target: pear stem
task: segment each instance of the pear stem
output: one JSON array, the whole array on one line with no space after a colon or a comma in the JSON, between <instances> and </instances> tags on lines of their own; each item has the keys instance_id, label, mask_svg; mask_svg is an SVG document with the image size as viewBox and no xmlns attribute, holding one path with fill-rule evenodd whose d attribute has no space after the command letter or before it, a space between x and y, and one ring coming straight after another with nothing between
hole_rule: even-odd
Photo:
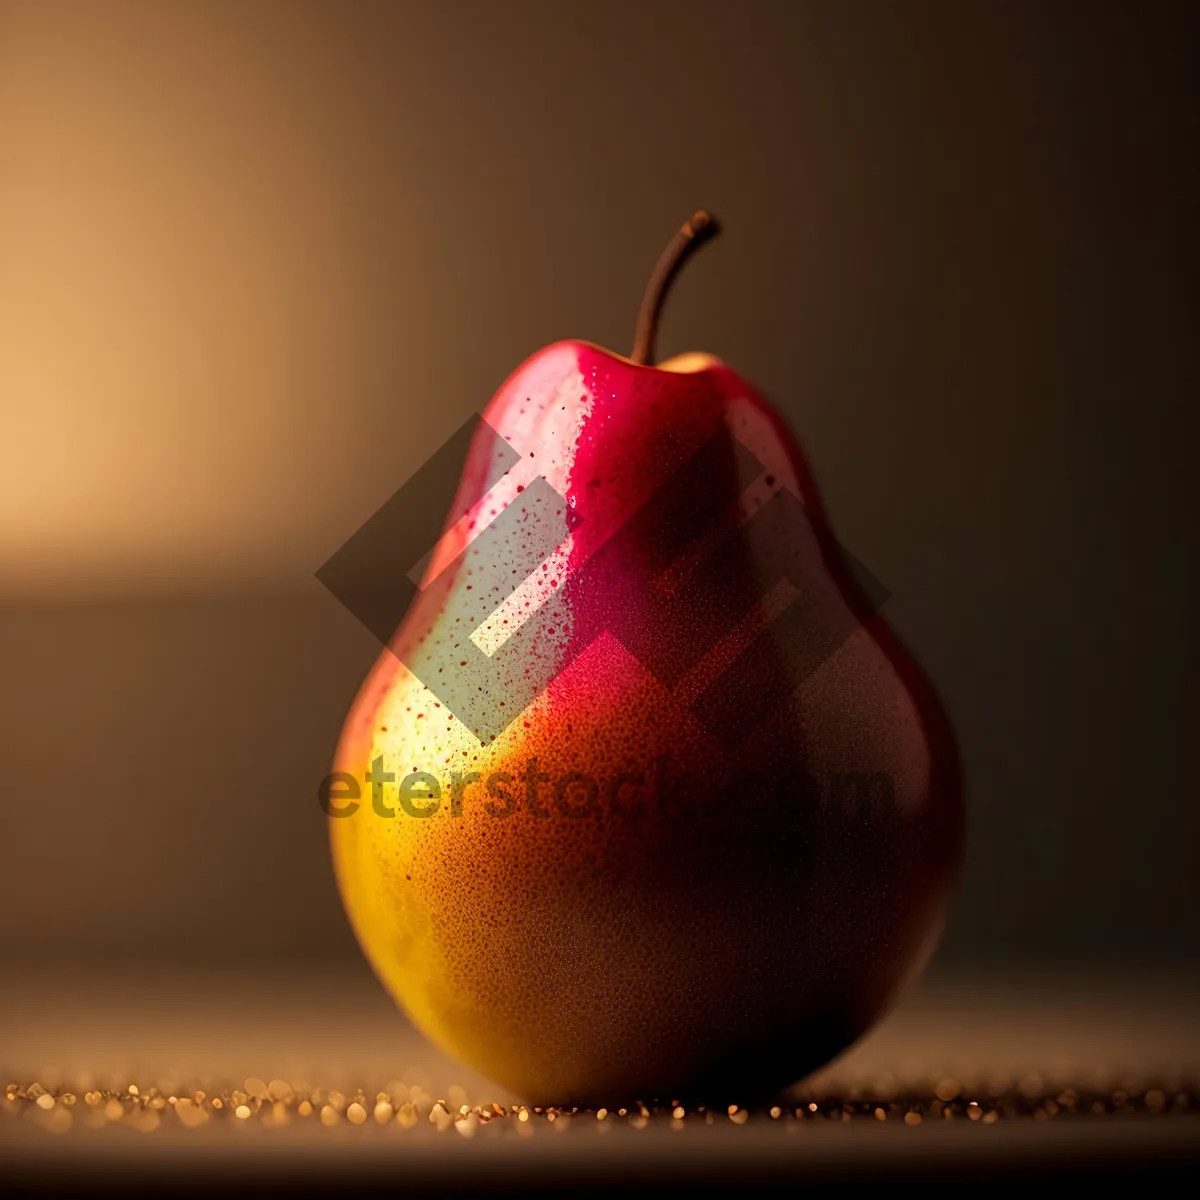
<instances>
[{"instance_id":1,"label":"pear stem","mask_svg":"<svg viewBox=\"0 0 1200 1200\"><path fill-rule=\"evenodd\" d=\"M659 319L669 290L675 278L694 250L721 231L716 219L707 211L697 210L680 228L659 258L646 288L636 323L634 345L630 358L636 364L654 366L654 348Z\"/></svg>"}]
</instances>

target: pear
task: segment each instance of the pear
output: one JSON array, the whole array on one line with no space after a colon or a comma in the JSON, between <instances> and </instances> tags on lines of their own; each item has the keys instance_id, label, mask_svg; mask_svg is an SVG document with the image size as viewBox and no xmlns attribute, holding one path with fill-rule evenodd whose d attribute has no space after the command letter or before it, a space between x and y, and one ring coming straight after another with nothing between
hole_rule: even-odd
<instances>
[{"instance_id":1,"label":"pear","mask_svg":"<svg viewBox=\"0 0 1200 1200\"><path fill-rule=\"evenodd\" d=\"M961 854L963 823L958 753L939 699L885 623L832 533L802 452L768 401L718 358L695 353L653 364L654 333L668 287L688 254L717 229L706 213L686 222L650 280L631 357L576 340L540 350L505 382L482 415L442 539L425 566L422 587L355 701L338 746L335 768L361 781L363 802L331 810L330 833L337 880L353 928L376 974L418 1027L444 1049L531 1104L614 1105L639 1098L726 1103L771 1095L825 1063L861 1035L926 963L941 933Z\"/></svg>"}]
</instances>

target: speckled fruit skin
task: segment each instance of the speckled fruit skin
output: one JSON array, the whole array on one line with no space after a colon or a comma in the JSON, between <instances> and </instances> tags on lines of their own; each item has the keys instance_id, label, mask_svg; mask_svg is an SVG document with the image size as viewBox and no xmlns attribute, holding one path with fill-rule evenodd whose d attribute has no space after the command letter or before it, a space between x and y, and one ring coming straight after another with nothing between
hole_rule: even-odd
<instances>
[{"instance_id":1,"label":"speckled fruit skin","mask_svg":"<svg viewBox=\"0 0 1200 1200\"><path fill-rule=\"evenodd\" d=\"M421 592L354 702L337 751L335 768L363 779L377 756L394 772L512 774L512 815L479 784L468 786L457 816L445 795L433 816L380 818L365 800L355 815L329 820L336 875L351 923L376 973L418 1026L440 1046L531 1104L609 1104L636 1098L744 1102L788 1086L850 1045L925 964L940 934L962 849L962 803L955 741L934 693L878 616L871 614L843 564L799 448L768 404L728 367L702 356L646 368L588 343L562 341L532 356L501 388L483 416L523 457L477 512L476 528L541 473L584 520L522 597L489 619L487 600L464 608L470 569L437 573L475 535L461 523L449 532ZM766 662L761 683L778 701L736 745L698 721L688 705L722 665L717 651L670 690L612 635L594 635L596 595L568 593L571 620L539 649L564 667L542 695L496 739L482 746L401 663L424 640L496 625L552 588L571 588L576 569L713 433L729 453L704 481L734 504L745 485L733 470L734 437L751 449L767 473L744 512L780 487L803 499L805 517L792 535L804 577L791 580L818 613L850 630L817 669L792 679ZM683 644L722 610L777 583L759 568L761 547L748 540L734 569L674 613ZM529 805L521 777L532 757L552 781L576 771L596 777L603 797L595 811L563 813L548 782ZM836 787L849 773L883 773L893 782L890 803L870 805ZM480 439L468 458L453 515L478 501L491 444ZM620 567L651 586L662 559L629 548ZM607 802L606 784L620 771L640 772L648 782ZM748 769L783 784L764 794L745 784ZM743 642L770 618L756 608L740 627ZM731 714L747 698L728 695Z\"/></svg>"}]
</instances>

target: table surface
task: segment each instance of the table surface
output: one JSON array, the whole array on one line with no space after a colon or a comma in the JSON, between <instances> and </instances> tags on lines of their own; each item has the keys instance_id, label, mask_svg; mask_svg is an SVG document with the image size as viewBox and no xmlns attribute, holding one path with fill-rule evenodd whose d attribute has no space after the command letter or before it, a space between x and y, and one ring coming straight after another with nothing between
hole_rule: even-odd
<instances>
[{"instance_id":1,"label":"table surface","mask_svg":"<svg viewBox=\"0 0 1200 1200\"><path fill-rule=\"evenodd\" d=\"M274 966L264 971L159 973L29 970L10 977L0 999L0 1067L7 1089L0 1101L0 1170L33 1183L94 1182L205 1187L258 1179L298 1184L582 1184L775 1181L826 1178L857 1183L905 1175L978 1181L1038 1177L1060 1170L1077 1177L1196 1175L1200 1134L1200 981L1175 977L934 976L919 984L865 1039L770 1110L747 1112L736 1104L703 1111L535 1112L437 1051L407 1024L364 970Z\"/></svg>"}]
</instances>

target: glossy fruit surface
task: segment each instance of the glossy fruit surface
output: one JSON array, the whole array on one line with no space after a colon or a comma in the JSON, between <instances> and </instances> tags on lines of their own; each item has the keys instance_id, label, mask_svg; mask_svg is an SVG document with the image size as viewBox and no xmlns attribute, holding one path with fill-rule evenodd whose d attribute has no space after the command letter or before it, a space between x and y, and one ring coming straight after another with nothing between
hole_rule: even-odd
<instances>
[{"instance_id":1,"label":"glossy fruit surface","mask_svg":"<svg viewBox=\"0 0 1200 1200\"><path fill-rule=\"evenodd\" d=\"M344 728L335 766L362 781L378 760L397 782L380 786L387 817L367 805L329 824L337 879L356 934L379 977L419 1027L444 1048L531 1103L606 1104L637 1098L749 1099L792 1083L853 1042L927 959L941 930L961 851L962 819L957 753L937 698L849 576L797 445L766 402L730 368L700 355L649 368L583 342L560 342L537 353L504 384L483 415L521 460L487 491L494 440L482 425L465 468L449 531L404 622L364 685ZM456 686L510 697L517 718L484 738L453 714L428 666L434 649L463 673ZM503 512L527 520L507 548L472 557L481 530ZM556 521L568 521L561 543L542 565L529 544L556 544ZM508 645L509 682L499 690L493 670ZM399 788L410 772L433 777L404 793Z\"/></svg>"}]
</instances>

